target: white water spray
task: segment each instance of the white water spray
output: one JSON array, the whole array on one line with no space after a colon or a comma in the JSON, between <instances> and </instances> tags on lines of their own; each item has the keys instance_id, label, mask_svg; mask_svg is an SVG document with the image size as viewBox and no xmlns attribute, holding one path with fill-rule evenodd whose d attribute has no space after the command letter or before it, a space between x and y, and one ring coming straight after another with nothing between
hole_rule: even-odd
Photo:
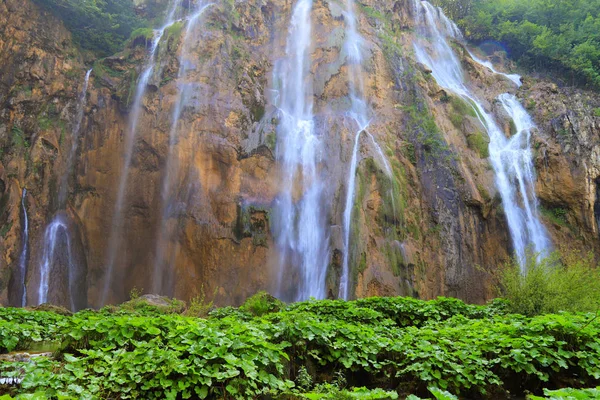
<instances>
[{"instance_id":1,"label":"white water spray","mask_svg":"<svg viewBox=\"0 0 600 400\"><path fill-rule=\"evenodd\" d=\"M529 140L533 123L530 117L514 96L506 94L500 96L499 99L517 127L518 133L508 140L496 122L466 85L460 63L448 41L463 38L456 26L443 14L442 10L425 1L415 0L417 24L421 38L414 43L415 52L418 60L429 68L439 85L457 94L473 107L486 130L490 139L490 160L496 175L496 183L502 199L504 211L507 219L515 253L522 267L524 267L528 248L543 256L551 246L547 233L538 217L537 200L535 193L535 176Z\"/></svg>"},{"instance_id":2,"label":"white water spray","mask_svg":"<svg viewBox=\"0 0 600 400\"><path fill-rule=\"evenodd\" d=\"M92 69L89 69L86 74L84 80L83 88L79 95L77 109L75 124L72 131L71 148L67 158L65 171L62 177L58 195L58 209L65 209L67 200L69 181L73 167L74 159L78 149L80 131L87 102L87 92Z\"/></svg>"},{"instance_id":3,"label":"white water spray","mask_svg":"<svg viewBox=\"0 0 600 400\"><path fill-rule=\"evenodd\" d=\"M112 220L110 237L107 252L106 271L100 304L102 305L106 304L112 281L113 272L123 233L123 211L130 167L132 160L134 143L137 136L137 128L142 110L142 101L146 92L147 87L149 80L153 73L154 69L157 50L160 42L166 30L175 23L174 17L177 6L176 2L172 0L169 9L166 19L166 23L160 29L155 32L155 35L146 64L136 86L136 93L134 101L132 105L132 112L127 136L125 140L124 161L117 193L114 211Z\"/></svg>"},{"instance_id":4,"label":"white water spray","mask_svg":"<svg viewBox=\"0 0 600 400\"><path fill-rule=\"evenodd\" d=\"M350 289L350 248L352 213L355 198L356 182L356 172L358 161L358 153L360 149L360 136L364 131L371 140L377 153L381 159L388 176L393 179L392 171L388 161L380 147L373 136L368 130L370 122L367 103L365 99L363 73L362 74L364 40L358 31L354 0L346 0L346 10L344 14L346 25L346 36L345 49L349 71L349 94L351 102L351 108L349 115L356 123L357 129L354 139L353 150L350 165L348 181L348 187L343 217L344 250L342 262L342 274L340 278L340 285L337 297L344 299L349 299ZM392 201L394 201L392 192ZM393 207L395 214L395 205Z\"/></svg>"},{"instance_id":5,"label":"white water spray","mask_svg":"<svg viewBox=\"0 0 600 400\"><path fill-rule=\"evenodd\" d=\"M319 166L321 159L322 145L320 137L316 134L313 116L312 88L309 82L312 27L311 20L312 0L298 0L293 10L286 47L286 56L275 69L275 81L280 84L279 97L276 102L281 119L278 127L277 158L282 165L283 177L283 188L275 210L276 216L273 228L277 246L280 252L280 264L278 280L278 297L299 301L313 297L319 299L325 298L325 284L329 251L325 220L326 215L322 208L325 185L320 175ZM294 196L296 189L300 189L301 195ZM286 276L285 285L282 279Z\"/></svg>"},{"instance_id":6,"label":"white water spray","mask_svg":"<svg viewBox=\"0 0 600 400\"><path fill-rule=\"evenodd\" d=\"M184 80L187 72L195 68L195 60L191 59L189 53L193 40L192 33L201 17L209 6L214 5L203 2L197 6L197 11L189 18L183 41L183 45L179 60L180 67L178 74L179 89L173 112L171 127L169 135L169 145L165 173L162 184L161 193L161 219L157 236L155 261L152 278L152 293L173 295L164 291L172 285L165 285L164 278L165 271L171 270L172 257L165 258L169 241L173 234L168 228L169 215L172 204L171 197L178 170L177 160L174 154L180 117L185 103L187 86Z\"/></svg>"},{"instance_id":7,"label":"white water spray","mask_svg":"<svg viewBox=\"0 0 600 400\"><path fill-rule=\"evenodd\" d=\"M40 285L38 289L38 303L41 304L47 302L49 287L49 278L55 258L55 250L62 244L66 246L69 256L68 262L69 274L69 288L73 285L72 278L75 266L71 257L71 240L68 229L66 229L66 219L68 218L64 212L66 208L69 183L69 178L72 172L74 159L77 151L82 122L87 102L87 92L92 69L89 69L86 74L84 80L83 88L79 95L76 118L71 140L72 142L70 151L67 156L66 167L62 177L58 195L59 212L54 217L50 223L46 228L44 236L44 249L40 266ZM72 290L70 290L69 297L71 302L72 310L75 310ZM61 243L61 232L63 235L65 243Z\"/></svg>"},{"instance_id":8,"label":"white water spray","mask_svg":"<svg viewBox=\"0 0 600 400\"><path fill-rule=\"evenodd\" d=\"M521 76L517 74L507 74L496 70L492 63L488 60L484 60L478 57L469 50L467 50L472 59L481 65L486 67L494 73L502 76L508 79L514 83L519 87L522 86L521 80Z\"/></svg>"},{"instance_id":9,"label":"white water spray","mask_svg":"<svg viewBox=\"0 0 600 400\"><path fill-rule=\"evenodd\" d=\"M533 155L530 142L532 130L535 126L530 116L515 96L510 94L504 94L498 97L504 108L515 124L517 133L509 139L502 136L490 144L490 154L492 162L503 168L508 180L512 182L512 187L504 189L505 193L512 197L514 203L521 199L521 207L510 211L517 215L512 218L522 225L519 232L511 232L515 246L515 250L522 266L525 266L528 247L541 257L547 256L551 245L545 228L539 219L538 210L539 205L535 192L535 173L533 161Z\"/></svg>"},{"instance_id":10,"label":"white water spray","mask_svg":"<svg viewBox=\"0 0 600 400\"><path fill-rule=\"evenodd\" d=\"M22 250L19 259L19 269L21 276L21 282L18 283L22 286L22 291L21 306L24 307L26 306L26 298L27 292L25 283L27 271L27 261L29 253L29 226L28 215L25 202L27 193L27 191L24 187L22 194L21 204L23 212L24 219L23 240Z\"/></svg>"},{"instance_id":11,"label":"white water spray","mask_svg":"<svg viewBox=\"0 0 600 400\"><path fill-rule=\"evenodd\" d=\"M71 278L74 270L72 263L71 240L68 229L68 222L65 213L58 213L46 229L44 237L44 241L45 245L40 268L40 283L38 291L38 304L42 304L48 302L49 283L52 266L55 260L56 249L63 243L67 251L69 285L69 296L72 308L74 310L74 301L71 288L74 283Z\"/></svg>"}]
</instances>

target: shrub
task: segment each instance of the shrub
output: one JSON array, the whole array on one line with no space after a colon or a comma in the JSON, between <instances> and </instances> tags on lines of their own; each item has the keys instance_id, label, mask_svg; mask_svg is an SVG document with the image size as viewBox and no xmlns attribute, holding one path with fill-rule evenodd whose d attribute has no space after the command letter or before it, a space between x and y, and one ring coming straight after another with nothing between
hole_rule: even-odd
<instances>
[{"instance_id":1,"label":"shrub","mask_svg":"<svg viewBox=\"0 0 600 400\"><path fill-rule=\"evenodd\" d=\"M207 301L203 285L201 288L201 293L197 296L191 299L189 304L183 315L187 316L194 317L204 318L208 316L210 312L214 307L214 298L216 294L216 288L213 294L213 299L210 301Z\"/></svg>"},{"instance_id":2,"label":"shrub","mask_svg":"<svg viewBox=\"0 0 600 400\"><path fill-rule=\"evenodd\" d=\"M260 292L255 295L247 299L245 303L240 308L241 311L250 313L255 316L260 316L264 315L268 313L277 312L283 307L283 303L277 299L266 292Z\"/></svg>"},{"instance_id":3,"label":"shrub","mask_svg":"<svg viewBox=\"0 0 600 400\"><path fill-rule=\"evenodd\" d=\"M545 313L555 313L560 311L581 312L596 312L600 307L600 271L597 267L592 253L583 256L579 252L567 250L563 252L554 252L547 257L538 261L536 256L532 254L528 255L526 264L523 272L518 262L514 260L505 266L500 278L499 291L509 302L510 311L530 316Z\"/></svg>"}]
</instances>

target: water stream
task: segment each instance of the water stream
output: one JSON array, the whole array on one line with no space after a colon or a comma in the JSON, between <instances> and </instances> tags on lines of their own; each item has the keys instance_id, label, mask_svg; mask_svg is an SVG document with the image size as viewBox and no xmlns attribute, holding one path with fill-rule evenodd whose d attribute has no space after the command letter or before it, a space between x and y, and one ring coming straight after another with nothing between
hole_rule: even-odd
<instances>
[{"instance_id":1,"label":"water stream","mask_svg":"<svg viewBox=\"0 0 600 400\"><path fill-rule=\"evenodd\" d=\"M27 291L25 282L27 273L27 264L29 253L29 223L27 210L26 205L26 199L27 191L24 187L22 194L21 204L23 212L23 218L24 224L23 231L22 250L19 259L19 266L20 280L19 284L21 287L22 292L21 301L21 306L24 307L26 306L26 299Z\"/></svg>"},{"instance_id":2,"label":"water stream","mask_svg":"<svg viewBox=\"0 0 600 400\"><path fill-rule=\"evenodd\" d=\"M75 309L72 287L76 284L72 278L74 271L71 237L70 238L68 218L65 212L58 212L51 222L46 228L44 236L44 247L40 269L40 282L38 292L38 304L42 304L48 302L49 285L51 276L56 259L57 250L62 249L66 249L66 265L68 272L68 277L69 297L71 305L71 310Z\"/></svg>"},{"instance_id":3,"label":"water stream","mask_svg":"<svg viewBox=\"0 0 600 400\"><path fill-rule=\"evenodd\" d=\"M74 126L72 131L71 146L70 152L67 156L65 172L63 174L59 188L58 197L58 209L65 209L66 207L69 184L69 179L73 169L73 163L78 149L80 132L86 105L87 103L87 95L89 80L93 69L89 69L86 74L84 80L83 88L78 97L77 112Z\"/></svg>"},{"instance_id":4,"label":"water stream","mask_svg":"<svg viewBox=\"0 0 600 400\"><path fill-rule=\"evenodd\" d=\"M417 24L419 36L413 45L418 61L426 65L431 71L438 84L460 96L474 108L490 139L489 149L490 153L490 161L495 171L497 188L501 196L504 210L507 220L516 257L524 269L528 249L542 256L552 247L544 226L539 219L537 199L535 195L535 174L529 140L533 123L531 118L513 95L505 94L500 96L499 100L517 127L517 134L510 138L506 137L492 115L485 110L483 105L466 84L460 62L450 44L449 40L460 40L462 36L456 25L445 16L442 10L425 1L415 0Z\"/></svg>"},{"instance_id":5,"label":"water stream","mask_svg":"<svg viewBox=\"0 0 600 400\"><path fill-rule=\"evenodd\" d=\"M493 65L490 61L481 59L474 54L469 50L467 50L472 59L481 65L486 67L496 74L503 76L508 79L514 83L519 87L522 85L521 80L521 76L517 74L508 74L498 71Z\"/></svg>"},{"instance_id":6,"label":"water stream","mask_svg":"<svg viewBox=\"0 0 600 400\"><path fill-rule=\"evenodd\" d=\"M322 179L319 169L322 155L322 146L321 139L315 129L313 113L313 96L310 75L312 28L311 18L312 0L298 0L294 7L288 34L285 58L279 62L275 69L274 80L278 86L276 104L279 110L280 120L278 127L276 156L282 167L282 192L277 200L273 230L280 256L277 294L281 299L299 301L312 297L320 299L325 298L325 282L329 256L329 237L325 223L326 212L323 208L325 184Z\"/></svg>"},{"instance_id":7,"label":"water stream","mask_svg":"<svg viewBox=\"0 0 600 400\"><path fill-rule=\"evenodd\" d=\"M73 264L70 233L67 227L68 216L65 212L67 205L67 198L69 190L69 179L72 174L74 159L77 152L82 122L87 102L87 94L92 68L86 72L84 80L83 88L79 95L75 123L72 130L71 145L70 151L67 157L65 170L61 178L58 196L58 204L59 210L45 229L42 258L40 265L40 283L38 289L38 304L48 302L49 280L55 260L55 255L56 249L63 247L67 249L68 254L69 284L70 289L74 283L72 277L76 266ZM69 296L71 303L71 310L75 310L75 306L73 296L73 290L69 290Z\"/></svg>"},{"instance_id":8,"label":"water stream","mask_svg":"<svg viewBox=\"0 0 600 400\"><path fill-rule=\"evenodd\" d=\"M340 278L340 285L337 297L348 300L350 296L350 259L352 220L352 213L355 199L356 183L356 171L358 164L358 154L360 150L360 138L364 132L370 139L376 152L381 159L386 173L393 180L392 171L388 161L373 135L368 131L371 121L369 117L369 109L365 97L363 73L363 62L364 40L358 31L354 0L346 0L346 9L344 15L346 23L346 32L345 51L347 55L349 87L349 93L351 104L349 115L356 123L356 129L351 160L349 168L346 199L344 207L343 220L343 236L344 251L342 261L342 274ZM394 202L393 193L391 193L392 202ZM395 203L393 207L395 214Z\"/></svg>"},{"instance_id":9,"label":"water stream","mask_svg":"<svg viewBox=\"0 0 600 400\"><path fill-rule=\"evenodd\" d=\"M171 0L168 10L164 25L155 32L155 36L151 45L149 56L140 76L136 86L135 97L131 109L131 114L129 117L129 127L125 142L123 167L117 192L114 210L112 219L110 236L107 250L106 269L106 273L101 298L100 305L104 305L108 299L114 271L115 264L122 240L123 230L123 215L126 191L128 184L129 171L132 161L134 146L137 135L139 121L143 108L142 101L145 95L148 83L153 73L155 65L157 51L160 42L166 30L176 22L175 17L178 2Z\"/></svg>"},{"instance_id":10,"label":"water stream","mask_svg":"<svg viewBox=\"0 0 600 400\"><path fill-rule=\"evenodd\" d=\"M188 84L184 81L188 71L195 69L195 60L190 57L190 49L196 39L192 34L204 12L212 3L201 2L188 20L183 40L182 50L179 57L178 86L178 96L174 106L171 127L169 134L169 142L165 173L161 188L161 217L157 235L155 259L152 278L152 293L168 295L172 295L172 277L166 276L173 272L173 254L167 255L169 243L173 238L174 233L168 224L170 219L173 202L173 196L174 185L177 181L178 167L175 151L179 121L188 96Z\"/></svg>"}]
</instances>

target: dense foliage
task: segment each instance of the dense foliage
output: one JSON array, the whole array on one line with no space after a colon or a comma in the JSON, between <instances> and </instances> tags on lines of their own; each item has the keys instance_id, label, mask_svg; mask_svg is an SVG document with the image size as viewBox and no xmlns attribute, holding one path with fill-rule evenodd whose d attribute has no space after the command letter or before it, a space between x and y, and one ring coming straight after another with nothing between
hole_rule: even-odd
<instances>
[{"instance_id":1,"label":"dense foliage","mask_svg":"<svg viewBox=\"0 0 600 400\"><path fill-rule=\"evenodd\" d=\"M20 386L0 388L13 396L37 393L39 397L172 399L179 398L227 398L244 399L261 397L319 399L376 399L403 398L410 394L426 398L453 399L453 395L497 398L508 390L518 395L529 389L543 395L542 387L554 388L567 382L574 387L594 387L600 378L600 322L591 314L550 314L531 318L506 313L506 302L497 301L487 306L467 305L457 300L444 298L428 302L407 298L373 298L354 301L312 301L285 306L266 295L259 295L240 308L216 309L205 319L178 315L175 310L158 310L150 306L107 308L100 311L83 311L71 316L9 308L0 309L0 352L30 348L32 342L57 341L60 345L53 358L40 357L28 362L13 361L0 363L0 376L18 376L24 378Z\"/></svg>"},{"instance_id":2,"label":"dense foliage","mask_svg":"<svg viewBox=\"0 0 600 400\"><path fill-rule=\"evenodd\" d=\"M51 12L63 21L65 25L73 34L74 40L83 48L92 51L100 56L108 56L121 50L124 43L136 29L150 26L149 20L162 13L165 2L155 1L148 1L145 18L137 14L132 0L33 0L38 4Z\"/></svg>"},{"instance_id":3,"label":"dense foliage","mask_svg":"<svg viewBox=\"0 0 600 400\"><path fill-rule=\"evenodd\" d=\"M507 306L511 312L532 316L547 313L554 313L562 311L579 312L595 312L600 310L600 271L592 253L584 255L576 251L557 251L540 260L534 255L529 255L524 273L516 260L505 266L501 273L500 284L500 294L509 301Z\"/></svg>"},{"instance_id":4,"label":"dense foliage","mask_svg":"<svg viewBox=\"0 0 600 400\"><path fill-rule=\"evenodd\" d=\"M508 50L510 55L521 64L530 68L545 68L550 67L562 73L566 72L595 86L600 88L600 0L437 0L464 31L468 39L478 42L489 40L501 42Z\"/></svg>"}]
</instances>

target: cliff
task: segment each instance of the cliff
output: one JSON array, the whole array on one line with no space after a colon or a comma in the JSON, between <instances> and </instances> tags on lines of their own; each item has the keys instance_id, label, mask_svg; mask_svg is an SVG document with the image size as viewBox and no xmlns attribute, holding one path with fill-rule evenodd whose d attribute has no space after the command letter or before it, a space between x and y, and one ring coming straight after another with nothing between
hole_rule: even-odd
<instances>
[{"instance_id":1,"label":"cliff","mask_svg":"<svg viewBox=\"0 0 600 400\"><path fill-rule=\"evenodd\" d=\"M142 105L126 191L115 268L107 298L109 302L124 301L133 287L152 290L155 258L164 253L172 267L163 277L162 293L185 299L205 293L219 304L238 304L258 290L275 291L279 254L273 235L273 215L285 176L277 159L277 84L273 77L277 63L284 55L293 2L286 0L223 1L209 7L195 26L185 60L194 60L184 77L179 75L187 23L184 19L166 30L157 50L156 63ZM350 256L352 297L406 295L430 298L441 295L455 296L470 302L483 302L493 296L494 273L512 255L510 236L487 153L487 140L474 116L458 97L439 88L428 69L416 62L412 45L415 36L412 0L357 2L358 29L365 40L366 55L362 73L366 98L373 115L367 135L361 135ZM73 173L69 175L68 207L70 244L66 258L78 260L81 285L91 306L100 306L107 273L106 262L124 156L136 85L148 53L145 40L133 40L122 52L94 62L79 135L72 137L85 73L84 57L60 21L28 0L2 0L0 14L0 303L15 303L19 290L16 281L24 238L23 189L29 220L29 249L26 276L28 305L38 302L45 227L59 209L58 191L74 141L78 141ZM515 92L540 126L533 138L537 176L536 190L543 208L543 220L556 244L598 251L600 159L600 117L593 113L600 105L599 95L524 76L524 85L517 90L514 84L473 61L457 42L470 84L511 135L511 125L494 99L502 92ZM313 44L311 62L315 123L325 147L318 166L326 181L326 217L329 251L327 293L336 298L344 249L342 224L355 131L347 116L349 94L347 55L344 49L344 3L334 0L316 0L313 5ZM68 260L53 267L48 300L67 306ZM177 168L170 178L170 200L165 223L161 190L171 147ZM185 99L174 144L169 141L174 109L185 85ZM156 244L164 230L169 233L162 253ZM380 146L392 172L391 178L374 143ZM293 287L295 276L285 277Z\"/></svg>"}]
</instances>

